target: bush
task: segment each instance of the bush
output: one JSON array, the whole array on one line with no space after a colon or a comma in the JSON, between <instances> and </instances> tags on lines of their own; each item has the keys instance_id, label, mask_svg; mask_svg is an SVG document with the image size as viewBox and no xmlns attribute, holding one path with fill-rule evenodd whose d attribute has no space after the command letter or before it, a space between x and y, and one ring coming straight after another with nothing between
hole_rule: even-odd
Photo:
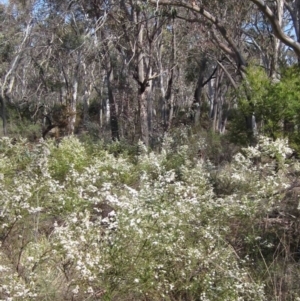
<instances>
[{"instance_id":1,"label":"bush","mask_svg":"<svg viewBox=\"0 0 300 301\"><path fill-rule=\"evenodd\" d=\"M263 272L258 274L253 264L253 259L260 265L269 263L268 257L274 250L259 243L275 238L271 232L261 233L261 224L264 218L278 206L281 191L288 182L287 174L292 165L286 161L286 155L291 151L284 140L273 141L263 138L256 147L247 148L235 156L232 162L216 174L210 163L201 159L189 158L187 145L177 145L181 157L179 161L171 147L172 137L167 138L160 153L149 152L140 145L135 161L125 153L110 154L101 143L93 146L81 143L74 137L64 139L58 147L50 142L42 142L33 146L22 139L13 145L7 137L0 140L0 185L1 253L0 268L2 272L0 288L0 300L7 300L184 300L264 300L269 299L270 291L264 289L264 283L270 286L271 271L268 266L269 277ZM223 194L220 184L223 180L231 186L230 190ZM281 163L275 171L273 161ZM100 212L104 205L110 210ZM108 149L113 150L120 148L115 145ZM280 272L286 277L281 267Z\"/></svg>"},{"instance_id":2,"label":"bush","mask_svg":"<svg viewBox=\"0 0 300 301\"><path fill-rule=\"evenodd\" d=\"M256 67L250 66L247 71L247 80L241 87L238 99L238 105L236 109L232 110L231 117L231 121L229 126L231 135L233 141L245 144L249 143L249 134L245 119L255 115L257 126L258 134L264 135L274 139L284 137L288 137L294 148L298 149L298 143L300 138L298 129L300 120L300 96L299 67L289 67L282 71L282 76L280 81L275 83L271 81L263 70Z\"/></svg>"}]
</instances>

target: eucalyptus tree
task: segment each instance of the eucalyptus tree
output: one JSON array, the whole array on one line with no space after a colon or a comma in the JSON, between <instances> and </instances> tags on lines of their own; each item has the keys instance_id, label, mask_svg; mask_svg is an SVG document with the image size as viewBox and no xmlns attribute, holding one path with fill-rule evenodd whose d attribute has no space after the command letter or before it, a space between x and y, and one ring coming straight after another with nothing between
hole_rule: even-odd
<instances>
[{"instance_id":1,"label":"eucalyptus tree","mask_svg":"<svg viewBox=\"0 0 300 301\"><path fill-rule=\"evenodd\" d=\"M83 84L83 72L82 67L87 49L86 44L88 37L86 33L86 21L82 12L78 9L74 9L67 3L57 3L55 10L50 9L49 14L44 22L49 22L49 24L52 28L51 31L52 34L50 42L48 37L44 37L48 39L44 43L48 41L51 45L52 50L50 55L46 61L46 66L50 64L56 74L56 78L55 81L59 83L59 96L61 104L64 105L65 113L65 117L67 120L67 130L68 134L73 134L74 132L77 113L77 108L79 93L79 89ZM57 27L53 27L55 23L61 25ZM51 9L51 4L45 3L43 5L48 5Z\"/></svg>"},{"instance_id":2,"label":"eucalyptus tree","mask_svg":"<svg viewBox=\"0 0 300 301\"><path fill-rule=\"evenodd\" d=\"M219 55L213 59L216 67L216 73L208 83L212 88L211 98L215 98L211 103L211 117L213 121L212 126L222 129L215 121L220 118L219 111L224 103L222 93L218 92L223 90L223 95L228 91L223 84L230 83L232 89L237 89L241 80L247 82L246 68L248 62L262 64L271 78L278 81L279 75L279 65L286 59L284 56L287 48L282 45L288 46L299 57L300 44L287 33L286 29L290 24L288 13L297 34L299 7L299 1L285 1L281 0L271 1L253 0L237 4L233 1L176 1L164 0L158 1L150 0L146 2L156 7L176 7L180 13L176 14L176 18L184 19L188 24L196 24L202 35L202 45L206 45L207 53L211 54L213 49ZM251 99L251 86L243 85L245 95L248 100L250 107L249 115L244 117L251 137L253 135L256 125L254 113L255 100ZM201 64L199 66L202 71L199 75L195 91L195 105L199 108L199 96L204 79L203 72L207 66L204 60L200 60ZM180 15L182 7L191 14L184 16ZM209 48L209 44L213 43L215 48ZM218 89L219 84L224 88Z\"/></svg>"},{"instance_id":3,"label":"eucalyptus tree","mask_svg":"<svg viewBox=\"0 0 300 301\"><path fill-rule=\"evenodd\" d=\"M151 128L151 124L152 120L151 115L152 110L151 105L153 98L153 82L159 75L159 71L155 61L155 51L164 22L156 15L154 10L146 6L141 2L137 1L109 1L96 3L88 1L82 4L88 14L97 21L105 16L105 25L101 30L97 31L98 38L101 42L102 46L101 50L104 67L107 72L106 80L111 112L114 117L115 122L111 124L114 131L113 138L117 137L116 131L117 127L116 116L122 114L121 110L122 104L116 102L115 95L120 94L120 87L113 89L113 82L115 81L112 76L117 74L113 69L117 70L116 63L123 66L127 74L127 78L123 79L126 85L135 86L136 91L135 95L131 95L135 118L134 125L135 137L142 140L148 147Z\"/></svg>"},{"instance_id":4,"label":"eucalyptus tree","mask_svg":"<svg viewBox=\"0 0 300 301\"><path fill-rule=\"evenodd\" d=\"M32 36L29 60L31 67L31 73L28 73L27 82L28 94L38 93L36 108L42 107L44 117L45 115L50 123L48 130L55 126L63 128L66 134L70 134L74 133L76 120L78 116L77 108L80 98L87 103L91 88L87 80L87 75L86 68L90 61L87 59L91 52L93 45L89 42L92 40L90 31L87 30L89 23L84 14L78 7L72 7L68 3L59 1L45 1L35 4L34 12L35 14L35 31ZM59 105L62 107L58 115L58 109L55 114L51 114L52 108Z\"/></svg>"},{"instance_id":5,"label":"eucalyptus tree","mask_svg":"<svg viewBox=\"0 0 300 301\"><path fill-rule=\"evenodd\" d=\"M280 41L293 50L298 58L300 58L300 42L297 41L298 37L294 39L286 33L284 28L282 28L282 24L277 16L270 6L268 6L266 2L262 0L250 0L250 2L254 3L266 18L269 22L272 27L273 33ZM296 0L297 4L289 11L295 15L293 20L297 36L299 31L299 26L297 23L297 14L299 14L298 10L299 10L298 2ZM282 0L277 0L277 8L280 7L279 10L281 10L284 3ZM286 2L289 4L289 1Z\"/></svg>"},{"instance_id":6,"label":"eucalyptus tree","mask_svg":"<svg viewBox=\"0 0 300 301\"><path fill-rule=\"evenodd\" d=\"M126 56L129 57L128 64L129 69L137 85L137 128L138 138L142 140L147 147L149 144L149 125L151 109L149 111L149 102L152 96L152 81L159 76L159 71L156 65L155 67L154 53L154 49L159 40L157 39L161 32L161 27L165 24L155 15L155 11L143 6L142 3L137 2L133 2L128 5L121 1L121 6L123 14L123 21L125 24L122 29L125 39L124 38L125 45L121 45L127 50Z\"/></svg>"},{"instance_id":7,"label":"eucalyptus tree","mask_svg":"<svg viewBox=\"0 0 300 301\"><path fill-rule=\"evenodd\" d=\"M65 1L59 0L27 1L10 1L1 15L5 43L1 43L1 112L4 128L6 128L5 102L15 103L27 98L36 103L33 115L43 105L44 115L58 104L62 105L67 123L67 133L72 134L79 121L89 125L89 99L98 99L100 114L106 111L112 137L115 141L122 137L140 139L148 146L157 137L172 126L173 116L184 107L188 108L183 114L193 116L195 123L203 125L202 115L209 120L209 128L224 133L229 109L234 105L241 81L247 81L247 66L249 62L262 65L272 78L279 79L279 67L290 48L298 58L300 54L299 33L299 1L270 1L252 0L237 4L231 0L222 1L134 0L85 1L81 0ZM255 124L251 111L245 118L249 131L253 131ZM249 103L253 106L251 87L243 85ZM292 38L285 31L292 24L297 38ZM105 128L103 118L99 118L100 127ZM83 105L83 112L78 111L79 105ZM7 39L8 34L13 38Z\"/></svg>"},{"instance_id":8,"label":"eucalyptus tree","mask_svg":"<svg viewBox=\"0 0 300 301\"><path fill-rule=\"evenodd\" d=\"M31 2L21 7L17 0L16 2L10 1L7 6L1 5L1 20L2 34L1 39L3 43L1 43L1 70L0 93L1 115L3 126L3 135L7 135L7 114L6 109L7 103L13 103L17 100L15 96L14 89L16 82L19 78L18 71L23 58L25 57L30 45L32 30L35 25L32 12L33 7Z\"/></svg>"},{"instance_id":9,"label":"eucalyptus tree","mask_svg":"<svg viewBox=\"0 0 300 301\"><path fill-rule=\"evenodd\" d=\"M199 41L199 45L194 47L202 53L198 58L198 70L200 69L194 94L194 106L196 109L196 120L198 120L200 104L200 97L202 88L206 84L211 85L210 101L211 105L210 116L213 120L212 125L213 129L223 132L227 117L223 116L222 109L228 105L224 97L230 85L232 90L237 88L238 84L245 76L248 56L247 49L242 40L243 36L242 27L247 19L249 9L252 4L244 3L237 5L231 1L200 1L187 2L164 0L157 2L152 0L147 1L154 6L158 5L164 7L170 6L177 9L176 18L184 20L196 28L194 32ZM253 128L252 116L248 116L249 129ZM206 68L211 69L210 75L204 76ZM210 60L210 66L206 63ZM202 59L199 59L202 55Z\"/></svg>"}]
</instances>

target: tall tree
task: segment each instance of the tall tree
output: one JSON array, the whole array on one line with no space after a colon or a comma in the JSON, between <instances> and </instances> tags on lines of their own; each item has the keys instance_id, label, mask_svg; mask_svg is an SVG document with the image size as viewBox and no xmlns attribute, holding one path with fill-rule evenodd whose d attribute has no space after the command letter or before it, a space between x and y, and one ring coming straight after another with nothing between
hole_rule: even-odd
<instances>
[{"instance_id":1,"label":"tall tree","mask_svg":"<svg viewBox=\"0 0 300 301\"><path fill-rule=\"evenodd\" d=\"M20 10L12 7L13 3L12 3L7 7L1 6L2 29L5 34L4 40L10 35L11 37L9 41L4 41L4 48L2 45L2 58L3 62L6 66L1 73L0 93L1 115L3 126L3 135L7 135L7 115L6 109L7 103L13 103L14 101L12 93L14 88L17 75L17 69L19 68L21 61L30 42L30 38L32 33L32 29L34 25L32 14L32 6L25 7L24 10Z\"/></svg>"}]
</instances>

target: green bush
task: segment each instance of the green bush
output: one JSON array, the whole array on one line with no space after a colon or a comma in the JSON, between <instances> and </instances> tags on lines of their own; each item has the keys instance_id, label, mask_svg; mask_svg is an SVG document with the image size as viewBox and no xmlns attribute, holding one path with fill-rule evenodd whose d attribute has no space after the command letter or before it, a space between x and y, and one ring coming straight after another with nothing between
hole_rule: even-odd
<instances>
[{"instance_id":1,"label":"green bush","mask_svg":"<svg viewBox=\"0 0 300 301\"><path fill-rule=\"evenodd\" d=\"M241 86L238 99L238 105L236 109L232 110L230 127L231 136L234 141L246 144L249 140L249 135L245 120L253 115L256 120L258 133L275 139L281 137L288 137L293 146L298 149L299 136L300 114L300 72L298 67L291 67L283 70L280 81L275 83L271 80L263 70L252 66L247 69L247 81Z\"/></svg>"}]
</instances>

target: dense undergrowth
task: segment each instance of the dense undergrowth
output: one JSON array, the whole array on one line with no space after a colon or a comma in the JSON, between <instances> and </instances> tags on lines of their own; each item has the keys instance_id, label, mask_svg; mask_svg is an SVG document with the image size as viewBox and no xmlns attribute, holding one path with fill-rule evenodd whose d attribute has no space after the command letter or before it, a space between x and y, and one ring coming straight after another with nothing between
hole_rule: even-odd
<instances>
[{"instance_id":1,"label":"dense undergrowth","mask_svg":"<svg viewBox=\"0 0 300 301\"><path fill-rule=\"evenodd\" d=\"M272 141L262 136L256 147L244 148L232 157L230 161L218 167L206 156L197 156L199 148L203 153L210 148L205 139L196 139L181 132L180 137L166 136L160 152L149 152L141 145L125 149L118 143L109 145L81 142L76 137L64 138L58 146L52 141L31 144L25 140L13 141L7 138L0 139L0 272L0 300L206 300L300 300L299 239L299 216L297 178L300 172L300 163L289 157L292 152L285 140Z\"/></svg>"}]
</instances>

